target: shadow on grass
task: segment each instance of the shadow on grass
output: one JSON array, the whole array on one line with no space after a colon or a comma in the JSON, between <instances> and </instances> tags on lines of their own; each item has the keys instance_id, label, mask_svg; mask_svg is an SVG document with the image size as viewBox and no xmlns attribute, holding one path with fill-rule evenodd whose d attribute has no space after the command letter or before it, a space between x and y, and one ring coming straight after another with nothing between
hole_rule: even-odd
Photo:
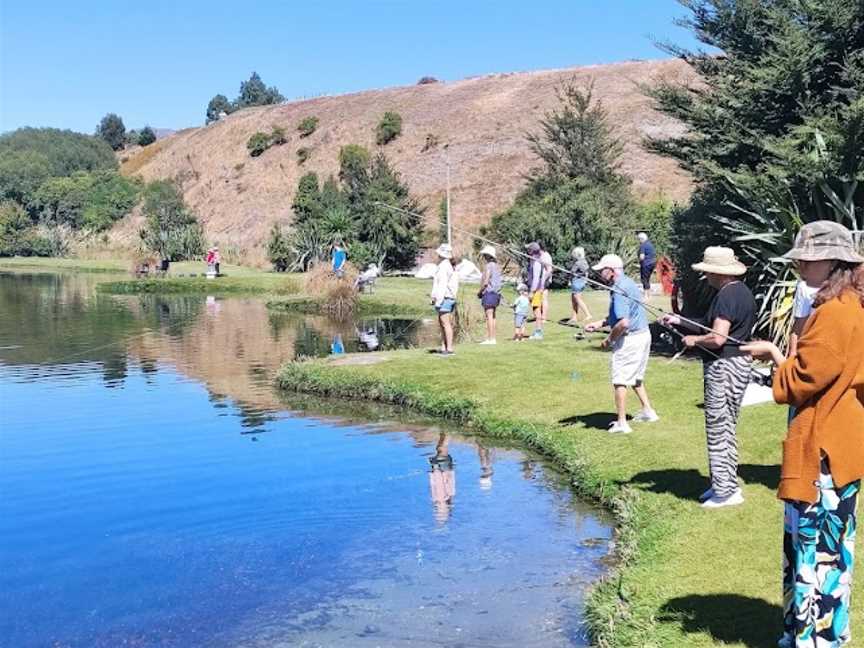
<instances>
[{"instance_id":1,"label":"shadow on grass","mask_svg":"<svg viewBox=\"0 0 864 648\"><path fill-rule=\"evenodd\" d=\"M594 412L589 414L577 415L561 419L557 422L563 426L582 424L585 428L602 430L607 431L611 423L617 419L617 415L612 412Z\"/></svg>"},{"instance_id":2,"label":"shadow on grass","mask_svg":"<svg viewBox=\"0 0 864 648\"><path fill-rule=\"evenodd\" d=\"M648 492L659 493L668 493L685 500L694 500L710 485L707 477L702 475L697 469L664 469L638 473L626 482ZM740 464L739 469L739 475L744 482L750 484L760 484L774 491L778 487L780 470L778 465Z\"/></svg>"},{"instance_id":3,"label":"shadow on grass","mask_svg":"<svg viewBox=\"0 0 864 648\"><path fill-rule=\"evenodd\" d=\"M672 494L681 499L690 500L696 500L699 496L709 485L707 478L695 469L665 469L638 473L626 482L648 492Z\"/></svg>"},{"instance_id":4,"label":"shadow on grass","mask_svg":"<svg viewBox=\"0 0 864 648\"><path fill-rule=\"evenodd\" d=\"M760 484L772 490L778 489L780 478L780 466L776 464L771 465L749 464L739 464L739 476L747 483L756 484Z\"/></svg>"},{"instance_id":5,"label":"shadow on grass","mask_svg":"<svg viewBox=\"0 0 864 648\"><path fill-rule=\"evenodd\" d=\"M782 613L781 607L763 600L734 594L713 594L709 595L693 595L671 599L662 606L659 617L660 621L677 623L687 633L708 633L716 642L733 643L741 643L751 648L774 648L781 633Z\"/></svg>"}]
</instances>

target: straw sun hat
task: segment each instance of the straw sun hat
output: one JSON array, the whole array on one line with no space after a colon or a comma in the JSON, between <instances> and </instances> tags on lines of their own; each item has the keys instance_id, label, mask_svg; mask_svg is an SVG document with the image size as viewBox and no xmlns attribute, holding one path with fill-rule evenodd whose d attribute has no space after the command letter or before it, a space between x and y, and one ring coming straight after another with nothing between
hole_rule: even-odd
<instances>
[{"instance_id":1,"label":"straw sun hat","mask_svg":"<svg viewBox=\"0 0 864 648\"><path fill-rule=\"evenodd\" d=\"M851 232L841 224L831 221L822 220L809 223L803 226L796 237L793 249L782 256L788 259L806 261L836 260L854 263L864 263L864 257L856 251Z\"/></svg>"},{"instance_id":2,"label":"straw sun hat","mask_svg":"<svg viewBox=\"0 0 864 648\"><path fill-rule=\"evenodd\" d=\"M729 248L712 246L705 249L702 262L693 264L692 269L700 272L731 276L738 276L747 273L747 267L737 259L733 250Z\"/></svg>"}]
</instances>

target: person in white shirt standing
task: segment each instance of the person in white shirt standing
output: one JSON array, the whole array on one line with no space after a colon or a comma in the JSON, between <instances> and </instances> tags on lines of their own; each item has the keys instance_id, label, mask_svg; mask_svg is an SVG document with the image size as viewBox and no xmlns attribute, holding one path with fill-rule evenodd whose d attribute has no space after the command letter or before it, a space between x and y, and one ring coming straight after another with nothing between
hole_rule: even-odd
<instances>
[{"instance_id":1,"label":"person in white shirt standing","mask_svg":"<svg viewBox=\"0 0 864 648\"><path fill-rule=\"evenodd\" d=\"M542 267L542 288L541 327L548 320L549 300L549 288L551 284L553 272L553 260L551 254L540 244L541 249L540 260Z\"/></svg>"},{"instance_id":2,"label":"person in white shirt standing","mask_svg":"<svg viewBox=\"0 0 864 648\"><path fill-rule=\"evenodd\" d=\"M453 339L454 335L452 318L456 303L459 286L459 277L451 262L453 255L452 247L446 243L441 245L435 250L440 260L434 277L432 290L430 295L431 301L438 315L439 326L441 331L442 343L441 355L450 356L454 355L453 346Z\"/></svg>"}]
</instances>

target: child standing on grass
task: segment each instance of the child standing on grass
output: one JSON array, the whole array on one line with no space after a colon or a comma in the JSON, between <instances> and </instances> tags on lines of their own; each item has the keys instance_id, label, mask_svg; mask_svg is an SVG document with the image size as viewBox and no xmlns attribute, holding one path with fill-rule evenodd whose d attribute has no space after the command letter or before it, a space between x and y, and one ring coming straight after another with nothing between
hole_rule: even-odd
<instances>
[{"instance_id":1,"label":"child standing on grass","mask_svg":"<svg viewBox=\"0 0 864 648\"><path fill-rule=\"evenodd\" d=\"M519 284L517 289L519 294L512 306L514 310L514 333L513 340L518 341L525 339L525 324L531 309L531 304L528 295L528 287L524 284Z\"/></svg>"}]
</instances>

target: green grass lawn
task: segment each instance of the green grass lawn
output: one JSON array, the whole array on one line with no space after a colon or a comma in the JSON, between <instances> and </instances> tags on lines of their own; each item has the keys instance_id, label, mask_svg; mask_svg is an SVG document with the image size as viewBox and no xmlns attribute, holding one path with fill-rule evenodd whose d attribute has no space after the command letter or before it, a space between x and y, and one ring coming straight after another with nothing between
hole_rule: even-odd
<instances>
[{"instance_id":1,"label":"green grass lawn","mask_svg":"<svg viewBox=\"0 0 864 648\"><path fill-rule=\"evenodd\" d=\"M455 358L438 357L422 349L390 352L380 364L356 366L317 361L283 369L281 381L286 388L343 397L381 399L463 421L480 432L512 434L552 456L562 466L573 471L586 493L601 495L618 510L626 564L613 582L600 587L592 598L589 613L599 644L614 646L721 646L774 647L781 626L780 551L782 532L782 505L775 497L786 410L772 404L745 407L739 425L740 471L746 503L742 506L712 511L701 510L695 499L707 486L707 462L703 422L701 364L693 361L652 358L646 383L661 422L635 426L630 436L611 436L604 430L614 411L608 377L609 355L597 348L597 340L574 341L572 328L549 323L543 342L509 343L513 319L502 310L497 346L457 345ZM419 284L388 283L378 293L392 299L423 301L424 293ZM553 294L551 315L556 320L568 314L568 294ZM604 292L589 293L589 304L600 317L608 304ZM864 600L859 578L853 605L853 620L861 616ZM639 409L635 396L631 396L631 413Z\"/></svg>"}]
</instances>

